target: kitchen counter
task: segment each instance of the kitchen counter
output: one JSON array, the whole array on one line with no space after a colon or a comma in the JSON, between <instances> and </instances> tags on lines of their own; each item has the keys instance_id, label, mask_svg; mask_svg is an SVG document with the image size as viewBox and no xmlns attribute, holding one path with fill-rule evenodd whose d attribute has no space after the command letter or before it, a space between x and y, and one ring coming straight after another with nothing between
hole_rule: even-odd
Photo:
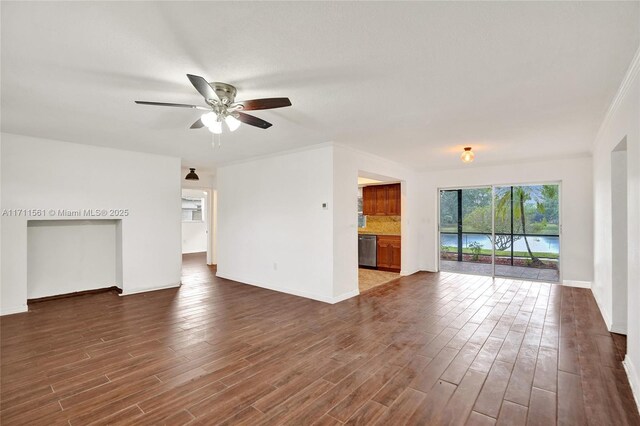
<instances>
[{"instance_id":1,"label":"kitchen counter","mask_svg":"<svg viewBox=\"0 0 640 426\"><path fill-rule=\"evenodd\" d=\"M400 237L402 235L401 234L393 232L378 232L364 231L358 230L358 234L361 235L373 235L392 236L396 236Z\"/></svg>"}]
</instances>

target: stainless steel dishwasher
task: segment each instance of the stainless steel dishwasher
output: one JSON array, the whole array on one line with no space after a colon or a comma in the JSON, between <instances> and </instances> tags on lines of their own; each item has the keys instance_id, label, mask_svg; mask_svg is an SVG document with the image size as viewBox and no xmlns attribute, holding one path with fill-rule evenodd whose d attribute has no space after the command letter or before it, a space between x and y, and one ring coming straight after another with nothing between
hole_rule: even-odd
<instances>
[{"instance_id":1,"label":"stainless steel dishwasher","mask_svg":"<svg viewBox=\"0 0 640 426\"><path fill-rule=\"evenodd\" d=\"M376 268L377 264L377 246L376 242L377 238L376 235L358 235L358 256L359 266L370 267Z\"/></svg>"}]
</instances>

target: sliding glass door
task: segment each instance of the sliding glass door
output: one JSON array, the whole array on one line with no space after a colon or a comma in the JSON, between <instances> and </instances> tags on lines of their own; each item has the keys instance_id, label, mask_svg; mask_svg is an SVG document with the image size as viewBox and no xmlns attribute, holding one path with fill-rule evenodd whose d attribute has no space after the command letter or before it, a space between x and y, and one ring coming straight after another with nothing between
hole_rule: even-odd
<instances>
[{"instance_id":1,"label":"sliding glass door","mask_svg":"<svg viewBox=\"0 0 640 426\"><path fill-rule=\"evenodd\" d=\"M480 187L449 190L442 190L440 196L440 249L441 266L445 270L478 274L483 275L492 275L493 271L491 238L492 232L492 187Z\"/></svg>"},{"instance_id":2,"label":"sliding glass door","mask_svg":"<svg viewBox=\"0 0 640 426\"><path fill-rule=\"evenodd\" d=\"M520 185L495 187L494 200L495 209L496 241L495 247L496 259L495 276L552 281L559 281L560 232L559 199L559 185L554 185Z\"/></svg>"},{"instance_id":3,"label":"sliding glass door","mask_svg":"<svg viewBox=\"0 0 640 426\"><path fill-rule=\"evenodd\" d=\"M555 282L559 281L560 237L559 184L537 185L508 185L488 187L440 190L440 269L444 271Z\"/></svg>"}]
</instances>

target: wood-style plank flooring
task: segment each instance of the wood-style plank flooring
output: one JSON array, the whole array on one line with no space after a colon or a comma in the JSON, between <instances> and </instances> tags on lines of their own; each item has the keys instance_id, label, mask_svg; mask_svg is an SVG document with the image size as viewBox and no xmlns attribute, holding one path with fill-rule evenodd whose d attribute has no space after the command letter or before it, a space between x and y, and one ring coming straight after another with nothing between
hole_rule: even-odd
<instances>
[{"instance_id":1,"label":"wood-style plank flooring","mask_svg":"<svg viewBox=\"0 0 640 426\"><path fill-rule=\"evenodd\" d=\"M202 256L186 257L182 288L123 297L107 293L32 304L30 312L1 318L1 421L2 425L181 424L401 425L452 424L466 425L640 425L640 420L621 362L625 340L608 333L590 291L542 283L450 274L420 273L392 282L334 306L216 278L214 269L205 265Z\"/></svg>"}]
</instances>

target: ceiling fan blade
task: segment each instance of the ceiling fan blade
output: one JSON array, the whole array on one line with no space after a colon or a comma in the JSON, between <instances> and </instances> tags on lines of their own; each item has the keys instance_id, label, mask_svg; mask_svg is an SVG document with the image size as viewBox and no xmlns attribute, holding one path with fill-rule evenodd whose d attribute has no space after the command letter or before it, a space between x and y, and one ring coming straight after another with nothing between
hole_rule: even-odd
<instances>
[{"instance_id":1,"label":"ceiling fan blade","mask_svg":"<svg viewBox=\"0 0 640 426\"><path fill-rule=\"evenodd\" d=\"M202 119L199 119L193 123L190 127L190 129L198 129L204 127L204 123L200 120Z\"/></svg>"},{"instance_id":2,"label":"ceiling fan blade","mask_svg":"<svg viewBox=\"0 0 640 426\"><path fill-rule=\"evenodd\" d=\"M160 106L175 107L195 109L202 110L210 111L212 109L210 108L200 106L184 104L170 103L153 102L147 101L135 101L136 104L150 105L155 106Z\"/></svg>"},{"instance_id":3,"label":"ceiling fan blade","mask_svg":"<svg viewBox=\"0 0 640 426\"><path fill-rule=\"evenodd\" d=\"M271 98L257 99L237 102L242 105L244 110L254 110L271 109L292 106L291 102L288 98L285 97L281 98Z\"/></svg>"},{"instance_id":4,"label":"ceiling fan blade","mask_svg":"<svg viewBox=\"0 0 640 426\"><path fill-rule=\"evenodd\" d=\"M187 76L192 84L201 95L207 100L214 100L218 101L220 100L216 93L206 80L203 77L189 74Z\"/></svg>"},{"instance_id":5,"label":"ceiling fan blade","mask_svg":"<svg viewBox=\"0 0 640 426\"><path fill-rule=\"evenodd\" d=\"M272 126L272 124L257 117L247 114L241 112L237 112L238 116L238 120L246 124L258 127L264 129L266 129Z\"/></svg>"}]
</instances>

